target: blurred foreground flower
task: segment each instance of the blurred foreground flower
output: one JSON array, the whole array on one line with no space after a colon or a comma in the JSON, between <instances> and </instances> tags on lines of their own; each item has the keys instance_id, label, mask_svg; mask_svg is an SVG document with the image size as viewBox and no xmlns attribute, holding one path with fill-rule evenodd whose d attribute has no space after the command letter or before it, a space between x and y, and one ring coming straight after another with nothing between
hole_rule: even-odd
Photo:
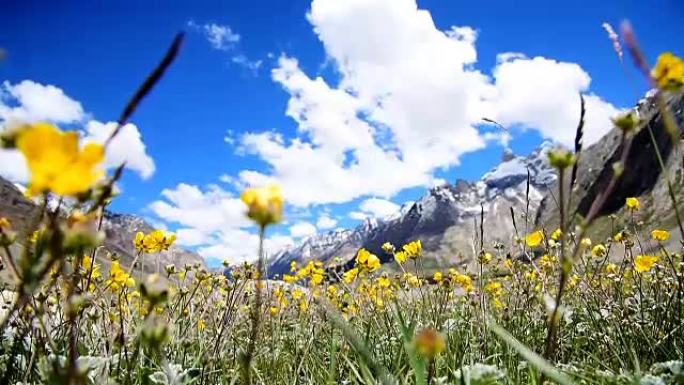
<instances>
[{"instance_id":1,"label":"blurred foreground flower","mask_svg":"<svg viewBox=\"0 0 684 385\"><path fill-rule=\"evenodd\" d=\"M245 190L241 195L241 199L248 207L247 216L261 226L266 226L270 224L274 224L280 222L282 218L283 202L283 198L280 187L276 185L269 185L258 188L250 188Z\"/></svg>"},{"instance_id":2,"label":"blurred foreground flower","mask_svg":"<svg viewBox=\"0 0 684 385\"><path fill-rule=\"evenodd\" d=\"M423 329L416 334L414 338L414 345L418 353L427 358L431 359L440 354L445 350L446 346L445 340L443 336L435 330L430 328L431 329Z\"/></svg>"},{"instance_id":3,"label":"blurred foreground flower","mask_svg":"<svg viewBox=\"0 0 684 385\"><path fill-rule=\"evenodd\" d=\"M76 195L84 192L91 188L104 174L100 166L104 158L104 148L101 144L89 143L79 149L79 137L77 132L63 132L51 124L45 123L37 123L18 130L16 141L16 146L24 156L31 174L28 193L32 196L45 192L51 191L59 195Z\"/></svg>"},{"instance_id":4,"label":"blurred foreground flower","mask_svg":"<svg viewBox=\"0 0 684 385\"><path fill-rule=\"evenodd\" d=\"M651 72L652 77L660 89L668 91L678 91L684 89L684 60L683 60L670 52L665 52L660 54L654 67Z\"/></svg>"}]
</instances>

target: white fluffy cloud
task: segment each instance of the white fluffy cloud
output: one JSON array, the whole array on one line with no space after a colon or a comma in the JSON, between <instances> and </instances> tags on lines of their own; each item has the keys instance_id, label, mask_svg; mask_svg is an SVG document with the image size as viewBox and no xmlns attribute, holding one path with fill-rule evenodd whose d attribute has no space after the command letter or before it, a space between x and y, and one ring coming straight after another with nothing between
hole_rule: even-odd
<instances>
[{"instance_id":1,"label":"white fluffy cloud","mask_svg":"<svg viewBox=\"0 0 684 385\"><path fill-rule=\"evenodd\" d=\"M40 84L29 80L25 80L15 85L5 81L0 88L0 130L19 124L41 121L48 121L57 124L70 124L77 123L84 124L85 140L103 143L109 136L116 126L115 122L103 123L93 120L87 121L89 117L82 108L81 103L71 98L56 86ZM117 167L125 160L128 168L134 170L143 178L149 178L155 170L154 160L148 155L140 132L134 124L129 123L122 128L117 136L108 146L104 167L111 168ZM10 150L0 149L0 175L14 182L24 183L28 181L28 170L23 156L16 150Z\"/></svg>"},{"instance_id":2,"label":"white fluffy cloud","mask_svg":"<svg viewBox=\"0 0 684 385\"><path fill-rule=\"evenodd\" d=\"M155 165L153 159L147 154L145 144L143 143L141 134L136 125L129 123L122 127L117 135L110 143L107 148L105 162L105 167L110 168L114 168L126 161L126 167L137 172L142 178L147 179L155 172ZM116 122L103 123L96 121L91 121L86 124L86 135L85 140L103 143L108 139L113 131L118 126Z\"/></svg>"},{"instance_id":3,"label":"white fluffy cloud","mask_svg":"<svg viewBox=\"0 0 684 385\"><path fill-rule=\"evenodd\" d=\"M321 230L326 230L334 228L337 224L339 222L335 219L330 217L330 216L325 215L320 217L319 217L316 223L316 227Z\"/></svg>"},{"instance_id":4,"label":"white fluffy cloud","mask_svg":"<svg viewBox=\"0 0 684 385\"><path fill-rule=\"evenodd\" d=\"M351 218L360 220L368 218L377 218L381 219L396 213L400 208L400 206L388 200L377 198L370 198L361 202L359 206L359 211L355 211L349 214Z\"/></svg>"},{"instance_id":5,"label":"white fluffy cloud","mask_svg":"<svg viewBox=\"0 0 684 385\"><path fill-rule=\"evenodd\" d=\"M481 132L478 128L484 116L538 131L544 137L566 144L572 141L579 114L579 92L588 92L590 77L579 65L539 57L530 59L516 53L502 54L490 77L474 68L477 60L476 31L469 27L452 27L443 32L435 26L429 12L417 8L416 0L313 0L308 17L329 58L340 74L339 84L332 85L321 77L312 78L302 70L296 58L282 55L271 76L290 96L285 113L298 124L298 135L291 139L272 132L247 133L239 140L244 153L256 155L268 164L269 173L245 169L237 177L248 185L275 181L282 185L288 202L297 206L346 202L365 195L388 198L407 187L434 185L434 171L457 165L461 155L483 148L489 140L505 144L511 139L507 133ZM609 117L618 110L595 94L588 94L587 99L587 144L595 141L610 128Z\"/></svg>"},{"instance_id":6,"label":"white fluffy cloud","mask_svg":"<svg viewBox=\"0 0 684 385\"><path fill-rule=\"evenodd\" d=\"M84 118L84 112L80 103L66 95L61 89L51 85L43 85L29 80L25 80L13 85L8 81L4 82L0 90L0 119L9 125L16 123L27 123L39 121L49 121L57 123L70 123L79 121Z\"/></svg>"},{"instance_id":7,"label":"white fluffy cloud","mask_svg":"<svg viewBox=\"0 0 684 385\"><path fill-rule=\"evenodd\" d=\"M299 238L308 237L316 234L317 230L315 226L308 222L304 221L300 221L289 227L290 235L295 238Z\"/></svg>"},{"instance_id":8,"label":"white fluffy cloud","mask_svg":"<svg viewBox=\"0 0 684 385\"><path fill-rule=\"evenodd\" d=\"M578 64L561 62L540 57L530 59L521 54L508 54L499 55L499 63L494 71L495 83L497 91L495 113L496 119L503 124L521 124L538 130L543 137L570 146L573 142L575 131L580 113L579 93L588 91L591 78ZM587 111L585 121L585 143L590 144L595 142L612 128L608 118L617 114L619 110L612 105L594 94L587 94L585 98Z\"/></svg>"},{"instance_id":9,"label":"white fluffy cloud","mask_svg":"<svg viewBox=\"0 0 684 385\"><path fill-rule=\"evenodd\" d=\"M154 214L163 221L176 224L179 228L177 232L179 245L197 247L198 252L205 258L221 261L227 259L233 263L255 259L258 245L258 236L249 229L254 226L245 216L246 208L239 198L217 186L210 186L203 190L196 186L187 184L180 184L172 189L166 189L162 191L163 199L153 202L149 207ZM292 237L276 234L267 239L265 246L267 252L273 252L293 243Z\"/></svg>"}]
</instances>

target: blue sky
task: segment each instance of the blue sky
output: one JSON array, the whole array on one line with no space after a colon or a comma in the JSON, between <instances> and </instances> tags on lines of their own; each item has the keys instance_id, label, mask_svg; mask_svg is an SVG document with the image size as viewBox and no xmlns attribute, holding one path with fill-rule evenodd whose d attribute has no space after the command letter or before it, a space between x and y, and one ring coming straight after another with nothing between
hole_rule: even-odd
<instances>
[{"instance_id":1,"label":"blue sky","mask_svg":"<svg viewBox=\"0 0 684 385\"><path fill-rule=\"evenodd\" d=\"M133 117L132 141L139 132L144 148L139 155L154 162L154 173L145 164L125 174L121 186L124 193L112 206L115 210L140 214L174 230L182 230L184 243L218 259L222 255L237 259L245 257L237 245L253 242L252 232L236 215L236 195L242 185L273 179L284 185L294 204L288 208L288 221L272 231L274 249L312 233L353 226L364 216L381 216L422 195L428 186L460 178L475 180L499 161L505 143L520 155L528 153L544 139L568 142L562 127L571 132L577 91L594 94L596 136L607 130L607 114L631 105L647 88L624 57L632 82L622 69L601 24L606 21L617 27L622 19L631 20L650 62L665 49L681 54L681 38L684 34L684 5L680 0L568 1L548 5L549 1L423 1L407 0L356 0L335 4L334 0L294 1L150 1L98 2L56 1L23 1L6 3L0 16L0 46L8 54L0 65L5 105L21 108L21 90L14 87L24 81L60 89L66 97L82 105L68 125L72 127L93 120L104 123L115 120L126 100L163 53L176 31L187 30L186 40L177 62ZM493 128L475 124L477 114L488 114L512 126L511 138L501 138ZM387 181L361 183L344 170L356 161L363 176L391 175ZM383 171L374 155L360 159L371 150L400 155ZM335 150L346 157L337 171L323 172L315 165L336 159ZM292 139L329 149L301 155ZM289 101L299 106L300 122L286 114ZM411 100L411 89L430 100L423 105ZM303 183L301 172L291 170L299 162L312 180ZM441 144L453 127L453 135L464 140ZM371 144L355 138L371 129ZM276 165L265 159L280 154ZM242 174L245 170L259 172L258 176ZM206 219L213 212L223 219ZM518 53L505 59L496 55ZM454 101L454 116L447 103Z\"/></svg>"}]
</instances>

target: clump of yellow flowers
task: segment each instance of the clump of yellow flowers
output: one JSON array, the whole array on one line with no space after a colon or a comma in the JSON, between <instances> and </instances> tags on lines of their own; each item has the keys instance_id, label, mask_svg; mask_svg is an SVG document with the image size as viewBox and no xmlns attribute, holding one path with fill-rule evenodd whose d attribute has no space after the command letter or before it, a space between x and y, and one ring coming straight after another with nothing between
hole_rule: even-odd
<instances>
[{"instance_id":1,"label":"clump of yellow flowers","mask_svg":"<svg viewBox=\"0 0 684 385\"><path fill-rule=\"evenodd\" d=\"M133 241L134 246L137 251L147 253L154 253L168 250L174 243L176 239L176 235L173 233L168 233L161 230L155 230L147 234L141 231L137 232Z\"/></svg>"},{"instance_id":2,"label":"clump of yellow flowers","mask_svg":"<svg viewBox=\"0 0 684 385\"><path fill-rule=\"evenodd\" d=\"M49 123L37 123L19 129L16 135L16 147L23 155L26 160L30 173L30 180L28 186L28 195L35 195L47 192L52 192L59 195L71 196L86 192L105 175L100 165L104 159L104 147L96 143L90 143L80 146L78 132L64 132Z\"/></svg>"}]
</instances>

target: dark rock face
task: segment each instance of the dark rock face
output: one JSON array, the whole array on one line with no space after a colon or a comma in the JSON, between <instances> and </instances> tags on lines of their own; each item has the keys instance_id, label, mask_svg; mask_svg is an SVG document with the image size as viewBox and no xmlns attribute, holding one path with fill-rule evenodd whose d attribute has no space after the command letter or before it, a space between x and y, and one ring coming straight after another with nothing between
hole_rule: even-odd
<instances>
[{"instance_id":1,"label":"dark rock face","mask_svg":"<svg viewBox=\"0 0 684 385\"><path fill-rule=\"evenodd\" d=\"M682 149L673 147L671 137L664 124L663 119L651 96L641 100L636 109L642 122L634 136L624 172L613 192L607 199L600 212L600 216L616 213L623 208L627 197L647 197L651 192L664 188L661 170L654 148L654 140L659 149L671 178L677 180L681 179L682 155L677 155ZM606 189L613 175L613 163L620 161L625 145L622 141L622 133L617 129L613 129L600 141L586 149L580 156L578 177L574 193L576 205L570 210L576 210L579 215L586 216L598 194ZM668 108L674 115L680 131L680 137L684 134L684 97L681 93L677 95L670 95L667 99ZM548 203L552 198L546 196L537 217L538 224L543 224L553 220L554 205ZM665 207L671 207L668 198L654 200L653 211L659 211ZM653 133L653 140L648 129L650 127ZM552 191L557 190L558 186L553 186Z\"/></svg>"},{"instance_id":2,"label":"dark rock face","mask_svg":"<svg viewBox=\"0 0 684 385\"><path fill-rule=\"evenodd\" d=\"M152 226L139 217L127 214L121 214L105 211L103 226L106 236L104 246L110 252L118 254L124 264L129 266L136 254L132 241L137 231L149 232L153 230ZM31 223L35 223L39 208L31 201L25 198L19 189L10 182L0 177L0 216L6 217L11 221L14 228L20 231L30 231ZM146 256L147 260L142 260L146 271L156 271L158 257L160 267L172 263L179 267L187 263L199 263L204 264L203 259L196 253L174 246L168 251L152 256Z\"/></svg>"}]
</instances>

